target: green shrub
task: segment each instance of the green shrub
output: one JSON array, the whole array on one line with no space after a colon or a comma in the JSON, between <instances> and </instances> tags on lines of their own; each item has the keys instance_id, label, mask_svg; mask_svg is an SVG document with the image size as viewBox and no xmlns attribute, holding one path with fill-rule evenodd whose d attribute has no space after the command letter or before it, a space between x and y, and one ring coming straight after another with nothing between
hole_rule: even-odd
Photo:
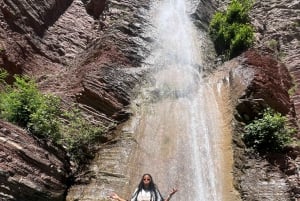
<instances>
[{"instance_id":1,"label":"green shrub","mask_svg":"<svg viewBox=\"0 0 300 201\"><path fill-rule=\"evenodd\" d=\"M243 24L233 24L230 28L233 32L233 36L231 37L230 48L229 47L230 51L229 55L231 59L232 58L236 56L246 49L250 47L253 42L253 29L251 26Z\"/></svg>"},{"instance_id":2,"label":"green shrub","mask_svg":"<svg viewBox=\"0 0 300 201\"><path fill-rule=\"evenodd\" d=\"M277 50L278 42L278 41L274 39L270 39L272 40L268 41L268 47L273 50L276 51Z\"/></svg>"},{"instance_id":3,"label":"green shrub","mask_svg":"<svg viewBox=\"0 0 300 201\"><path fill-rule=\"evenodd\" d=\"M99 126L93 124L87 121L79 110L74 107L69 112L65 111L63 115L63 119L64 123L61 124L61 132L63 135L59 144L63 144L70 154L71 153L72 160L76 161L80 163L84 161L91 156L89 150L92 144L100 140L99 139L105 130L104 126L99 125Z\"/></svg>"},{"instance_id":4,"label":"green shrub","mask_svg":"<svg viewBox=\"0 0 300 201\"><path fill-rule=\"evenodd\" d=\"M214 43L215 47L216 50L218 54L221 54L225 52L225 50L229 49L229 41L228 41L230 37L229 36L227 27L228 25L225 18L223 13L219 12L217 12L213 17L210 23L210 35Z\"/></svg>"},{"instance_id":5,"label":"green shrub","mask_svg":"<svg viewBox=\"0 0 300 201\"><path fill-rule=\"evenodd\" d=\"M270 109L266 109L262 115L262 117L245 126L245 132L243 138L244 141L247 146L253 148L257 151L262 152L276 152L281 151L284 146L291 142L291 136L295 131L295 130L287 127L287 118L279 113L274 111Z\"/></svg>"},{"instance_id":6,"label":"green shrub","mask_svg":"<svg viewBox=\"0 0 300 201\"><path fill-rule=\"evenodd\" d=\"M0 95L0 116L1 118L16 124L27 129L32 133L37 136L44 139L50 140L55 143L60 144L70 153L71 159L78 163L86 161L87 157L91 155L91 147L101 136L105 130L103 126L94 125L86 120L79 110L73 106L70 110L70 112L63 110L59 107L61 102L59 98L51 95L46 95L39 92L36 83L28 77L15 76L15 81L13 86L6 85L5 90Z\"/></svg>"},{"instance_id":7,"label":"green shrub","mask_svg":"<svg viewBox=\"0 0 300 201\"><path fill-rule=\"evenodd\" d=\"M249 22L250 20L248 14L248 13L251 7L249 7L250 3L250 1L232 0L230 4L227 9L225 16L226 18L226 22L229 24L237 23L241 24L245 24Z\"/></svg>"},{"instance_id":8,"label":"green shrub","mask_svg":"<svg viewBox=\"0 0 300 201\"><path fill-rule=\"evenodd\" d=\"M58 117L62 112L62 111L59 106L60 106L60 99L57 97L49 95L44 95L40 97L41 99L39 106L35 112L30 115L30 121L28 125L29 130L34 134L40 137L47 138L53 140L54 142L58 142L61 138L60 129L60 125L61 123Z\"/></svg>"},{"instance_id":9,"label":"green shrub","mask_svg":"<svg viewBox=\"0 0 300 201\"><path fill-rule=\"evenodd\" d=\"M1 118L5 119L9 121L17 124L21 126L26 127L30 121L30 115L37 111L38 108L41 103L41 95L39 92L35 83L27 77L22 78L19 76L15 76L15 81L13 87L7 86L5 92L2 92L0 98L0 104Z\"/></svg>"},{"instance_id":10,"label":"green shrub","mask_svg":"<svg viewBox=\"0 0 300 201\"><path fill-rule=\"evenodd\" d=\"M6 81L5 80L5 79L8 75L7 71L1 68L0 69L0 84Z\"/></svg>"},{"instance_id":11,"label":"green shrub","mask_svg":"<svg viewBox=\"0 0 300 201\"><path fill-rule=\"evenodd\" d=\"M254 38L254 32L253 28L249 24L249 18L248 13L251 7L251 2L248 0L232 0L228 7L227 12L216 12L212 19L210 23L209 30L210 35L214 43L217 54L224 55L228 58L232 58L238 55L243 51L250 47L252 45Z\"/></svg>"}]
</instances>

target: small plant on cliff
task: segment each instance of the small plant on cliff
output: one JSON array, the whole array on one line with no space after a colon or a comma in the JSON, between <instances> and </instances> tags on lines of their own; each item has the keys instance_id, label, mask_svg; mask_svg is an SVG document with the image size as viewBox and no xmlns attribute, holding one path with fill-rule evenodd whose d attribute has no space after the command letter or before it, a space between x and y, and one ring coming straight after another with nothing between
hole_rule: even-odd
<instances>
[{"instance_id":1,"label":"small plant on cliff","mask_svg":"<svg viewBox=\"0 0 300 201\"><path fill-rule=\"evenodd\" d=\"M7 71L1 68L0 69L0 83L6 82L5 81L5 79L8 75Z\"/></svg>"},{"instance_id":2,"label":"small plant on cliff","mask_svg":"<svg viewBox=\"0 0 300 201\"><path fill-rule=\"evenodd\" d=\"M4 90L0 94L0 118L16 124L27 129L32 133L38 137L50 140L55 143L63 145L70 154L71 158L78 163L83 162L90 153L90 146L98 139L99 139L104 131L103 126L94 125L87 121L76 107L74 106L68 111L63 110L60 106L61 102L59 98L48 94L43 94L39 91L35 82L27 76L15 76L15 81L12 87L6 83Z\"/></svg>"},{"instance_id":3,"label":"small plant on cliff","mask_svg":"<svg viewBox=\"0 0 300 201\"><path fill-rule=\"evenodd\" d=\"M8 75L7 71L1 68L0 69L0 90L1 92L4 88L5 90L6 84L5 79L6 79Z\"/></svg>"},{"instance_id":4,"label":"small plant on cliff","mask_svg":"<svg viewBox=\"0 0 300 201\"><path fill-rule=\"evenodd\" d=\"M31 112L32 113L37 109L37 105L40 100L36 86L28 77L21 78L20 76L15 76L15 81L12 87L7 85L5 92L1 93L0 102L1 117L11 122L16 123L21 126L26 126L29 122Z\"/></svg>"},{"instance_id":5,"label":"small plant on cliff","mask_svg":"<svg viewBox=\"0 0 300 201\"><path fill-rule=\"evenodd\" d=\"M216 12L212 19L210 23L209 30L210 35L214 43L218 55L224 55L228 58L232 58L238 55L243 51L250 47L254 40L254 32L252 27L249 23L250 20L248 14L252 4L250 0L232 0L225 12Z\"/></svg>"},{"instance_id":6,"label":"small plant on cliff","mask_svg":"<svg viewBox=\"0 0 300 201\"><path fill-rule=\"evenodd\" d=\"M63 117L62 121L64 122L61 126L61 132L63 136L60 141L61 144L63 144L71 155L72 160L76 161L80 163L84 162L91 157L90 149L95 142L99 141L99 140L106 129L104 126L99 125L97 126L86 120L80 110L73 106L70 111L65 111L62 117Z\"/></svg>"},{"instance_id":7,"label":"small plant on cliff","mask_svg":"<svg viewBox=\"0 0 300 201\"><path fill-rule=\"evenodd\" d=\"M245 132L243 137L244 141L247 146L255 149L256 151L265 153L266 152L277 152L282 151L283 147L288 144L291 140L291 136L295 131L295 130L287 126L287 118L279 113L272 110L273 109L267 108L263 113L261 118L255 120L251 123L245 126Z\"/></svg>"}]
</instances>

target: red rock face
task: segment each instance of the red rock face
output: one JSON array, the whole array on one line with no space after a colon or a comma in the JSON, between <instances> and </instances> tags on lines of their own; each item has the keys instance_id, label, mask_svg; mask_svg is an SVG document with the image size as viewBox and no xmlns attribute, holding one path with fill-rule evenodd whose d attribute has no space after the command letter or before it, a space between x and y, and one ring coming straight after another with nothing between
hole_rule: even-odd
<instances>
[{"instance_id":1,"label":"red rock face","mask_svg":"<svg viewBox=\"0 0 300 201\"><path fill-rule=\"evenodd\" d=\"M288 92L292 85L291 77L286 67L281 63L280 63L269 55L263 55L258 52L249 50L245 54L245 64L248 65L255 70L255 74L252 83L248 86L247 90L248 94L246 96L253 99L262 99L271 107L285 115L289 114L291 111L293 116L294 114L293 105L290 99Z\"/></svg>"},{"instance_id":2,"label":"red rock face","mask_svg":"<svg viewBox=\"0 0 300 201\"><path fill-rule=\"evenodd\" d=\"M239 60L240 67L236 67L235 73L240 78L232 78L237 80L242 79L242 82L233 81L233 83L236 83L236 89L240 88L241 83L243 83L243 93L233 89L234 97L241 95L241 97L238 97L238 102L236 106L237 111L242 119L238 119L245 122L251 122L265 107L270 107L283 114L290 116L292 121L295 117L295 112L293 103L290 98L288 91L292 85L291 78L286 66L274 59L272 55L252 49L245 52Z\"/></svg>"},{"instance_id":3,"label":"red rock face","mask_svg":"<svg viewBox=\"0 0 300 201\"><path fill-rule=\"evenodd\" d=\"M0 184L1 182L0 191L1 192L0 199L3 200L25 200L29 201L38 200L62 200L66 189L66 182L70 172L67 157L63 150L41 141L37 140L26 132L26 131L6 122L0 121Z\"/></svg>"},{"instance_id":4,"label":"red rock face","mask_svg":"<svg viewBox=\"0 0 300 201\"><path fill-rule=\"evenodd\" d=\"M129 115L124 109L129 104L133 87L143 79L144 69L139 68L145 56L149 53L151 37L141 29L146 26L148 22L145 10L149 7L149 0L126 0L108 1L108 12L102 17L107 2L103 0L84 1L80 0L3 0L0 4L0 66L8 70L9 74L21 74L25 73L35 77L42 91L54 93L67 102L77 102L92 116L100 116L110 122L126 120ZM65 181L68 169L65 165L64 157L48 146L41 144L25 132L9 124L1 122L0 127L0 178L1 184L0 191L7 195L2 199L7 199L11 196L23 200L61 200L65 189ZM274 38L279 41L277 51L288 53L284 60L297 79L299 74L297 70L299 51L299 44L294 40L299 34L298 26L286 22L297 22L297 0L293 0L290 7L285 1L257 1L253 14L253 23L257 28L258 47ZM277 109L284 114L294 114L293 106L288 96L287 91L291 85L290 78L284 66L269 56L262 55L254 51L250 51L244 54L243 70L250 67L254 73L254 77L249 78L250 82L242 96L243 100L256 100L256 106L261 107L267 104ZM239 112L252 118L256 111L251 102L244 101L238 107ZM206 19L215 7L203 0L210 10L200 14L195 18ZM288 13L277 17L277 11L285 13L288 9ZM296 104L296 110L299 115L300 104ZM299 95L299 89L294 97L297 102ZM280 19L280 23L270 20L271 19ZM200 26L207 28L207 21ZM29 197L34 194L40 197Z\"/></svg>"},{"instance_id":5,"label":"red rock face","mask_svg":"<svg viewBox=\"0 0 300 201\"><path fill-rule=\"evenodd\" d=\"M243 200L265 200L263 199L275 200L279 199L288 200L292 197L296 198L299 197L298 188L299 184L297 178L295 167L299 166L299 147L287 147L284 154L268 154L267 156L261 157L253 152L248 152L241 138L244 124L253 120L262 109L269 106L285 115L289 115L295 126L296 124L294 120L295 116L294 107L287 91L288 91L292 84L287 67L274 58L272 54L252 49L235 58L230 61L225 63L220 70L225 72L225 74L229 74L230 80L230 85L229 96L232 103L232 107L236 109L236 117L233 135L234 159L234 175L237 182L236 188L238 189ZM240 122L243 122L241 126Z\"/></svg>"},{"instance_id":6,"label":"red rock face","mask_svg":"<svg viewBox=\"0 0 300 201\"><path fill-rule=\"evenodd\" d=\"M0 17L1 27L0 31L1 51L0 63L2 67L6 69L11 73L19 73L26 72L33 67L26 66L33 54L39 52L38 44L40 39L44 34L46 29L54 23L70 4L73 0L62 0L64 1L57 0L41 1L37 0L25 1L13 1L5 0L0 3Z\"/></svg>"},{"instance_id":7,"label":"red rock face","mask_svg":"<svg viewBox=\"0 0 300 201\"><path fill-rule=\"evenodd\" d=\"M106 1L102 0L85 1L81 0L35 0L25 1L19 0L13 1L5 0L0 3L0 66L6 69L11 75L18 74L28 74L36 79L40 89L44 92L49 92L61 97L66 104L78 103L87 115L89 117L97 122L101 121L109 124L126 120L130 114L124 109L130 102L131 95L136 84L142 81L145 70L140 68L142 61L149 52L151 39L142 29L148 22L145 10L149 7L149 1L145 0L137 1L110 1L107 9ZM13 199L31 201L63 200L65 195L68 164L66 160L60 156L54 148L41 144L24 131L3 122L0 129L0 140L0 153L4 155L0 162L0 200ZM12 76L9 81L13 81ZM17 138L21 139L20 143Z\"/></svg>"}]
</instances>

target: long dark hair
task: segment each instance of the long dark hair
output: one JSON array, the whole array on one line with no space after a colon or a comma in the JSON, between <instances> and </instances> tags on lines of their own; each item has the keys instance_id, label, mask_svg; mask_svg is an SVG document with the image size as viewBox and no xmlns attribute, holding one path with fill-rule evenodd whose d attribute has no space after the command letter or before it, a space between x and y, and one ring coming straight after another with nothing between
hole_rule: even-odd
<instances>
[{"instance_id":1,"label":"long dark hair","mask_svg":"<svg viewBox=\"0 0 300 201\"><path fill-rule=\"evenodd\" d=\"M147 173L143 175L139 184L137 188L137 190L135 194L134 193L135 199L135 201L137 201L138 194L139 194L142 189L147 190L151 192L151 201L153 196L154 197L154 201L157 201L158 199L158 197L162 197L158 189L156 184L154 182L152 176L148 173ZM148 186L147 187L144 185L144 181L143 181L145 176L149 176L150 178L150 182Z\"/></svg>"}]
</instances>

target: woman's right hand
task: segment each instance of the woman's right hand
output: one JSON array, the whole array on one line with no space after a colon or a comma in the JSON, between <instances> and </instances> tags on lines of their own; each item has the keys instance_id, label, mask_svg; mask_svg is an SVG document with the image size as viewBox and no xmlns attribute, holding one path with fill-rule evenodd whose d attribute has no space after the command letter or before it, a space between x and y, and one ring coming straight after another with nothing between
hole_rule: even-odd
<instances>
[{"instance_id":1,"label":"woman's right hand","mask_svg":"<svg viewBox=\"0 0 300 201\"><path fill-rule=\"evenodd\" d=\"M173 188L170 193L170 196L174 195L178 190L177 188Z\"/></svg>"}]
</instances>

